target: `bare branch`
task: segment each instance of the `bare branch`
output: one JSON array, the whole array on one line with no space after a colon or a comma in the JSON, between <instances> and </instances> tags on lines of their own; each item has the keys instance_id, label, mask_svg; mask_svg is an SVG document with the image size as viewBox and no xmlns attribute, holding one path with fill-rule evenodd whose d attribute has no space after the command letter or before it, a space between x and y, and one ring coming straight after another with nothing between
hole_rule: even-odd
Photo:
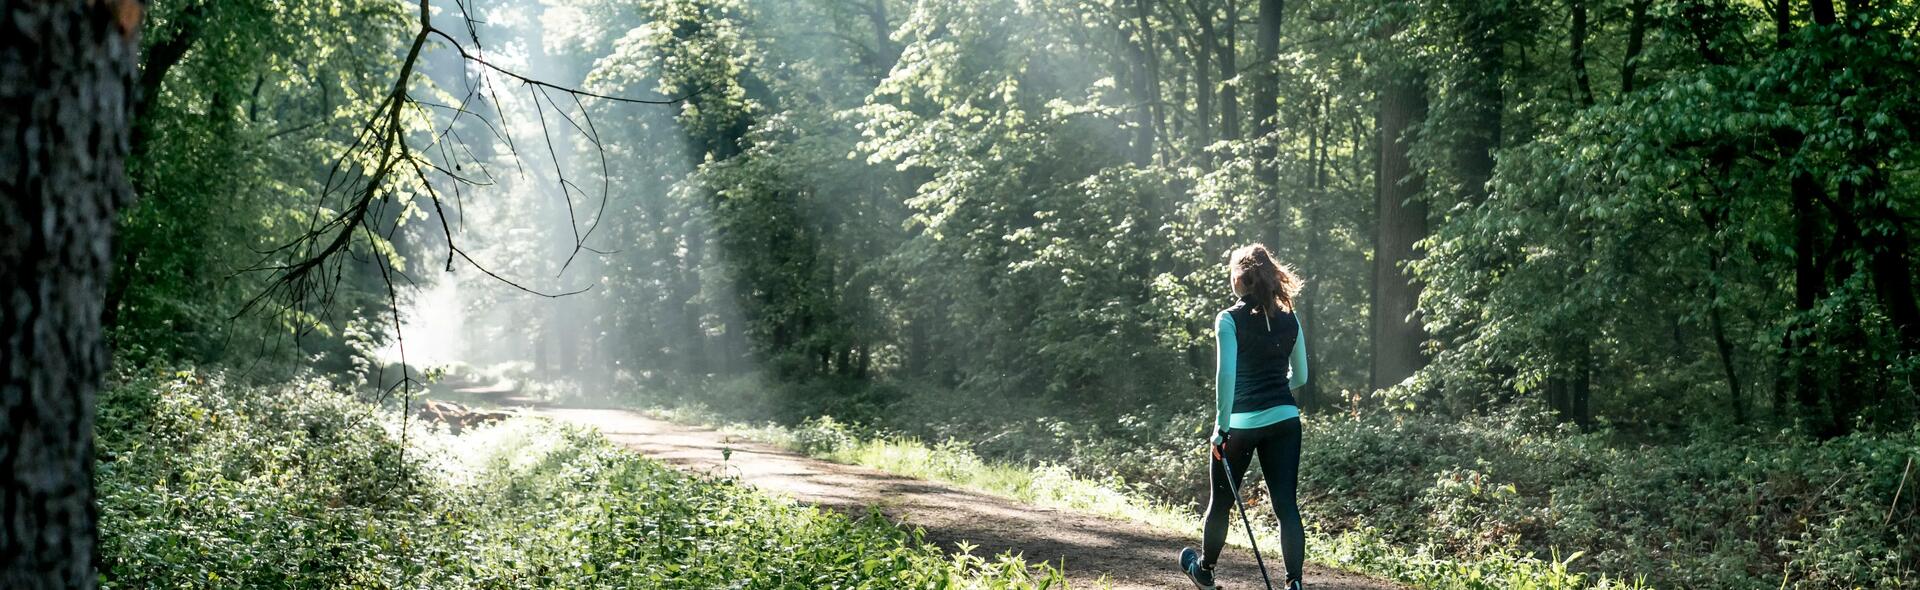
<instances>
[{"instance_id":1,"label":"bare branch","mask_svg":"<svg viewBox=\"0 0 1920 590\"><path fill-rule=\"evenodd\" d=\"M547 298L558 298L586 292L592 289L592 285L572 291L557 293L548 293L528 288L506 278L488 269L474 260L462 249L456 247L452 250L461 258L482 272L495 280L513 287L527 293Z\"/></svg>"},{"instance_id":2,"label":"bare branch","mask_svg":"<svg viewBox=\"0 0 1920 590\"><path fill-rule=\"evenodd\" d=\"M618 102L635 104L668 105L678 104L704 92L706 87L694 91L679 97L655 99L640 99L599 94L580 89L561 86L525 76L491 63L480 57L469 52L456 39L444 32L428 26L425 32L444 38L464 59L529 85L557 90L580 96L585 96Z\"/></svg>"}]
</instances>

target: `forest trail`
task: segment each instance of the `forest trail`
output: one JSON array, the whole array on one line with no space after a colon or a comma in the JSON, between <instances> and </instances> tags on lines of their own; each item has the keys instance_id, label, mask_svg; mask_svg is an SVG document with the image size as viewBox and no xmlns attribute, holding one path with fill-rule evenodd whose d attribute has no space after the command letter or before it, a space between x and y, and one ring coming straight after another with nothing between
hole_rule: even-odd
<instances>
[{"instance_id":1,"label":"forest trail","mask_svg":"<svg viewBox=\"0 0 1920 590\"><path fill-rule=\"evenodd\" d=\"M1192 587L1173 565L1179 547L1199 544L1198 531L1182 535L1155 530L1141 524L1075 512L1035 506L950 485L899 476L868 468L819 460L708 429L678 425L626 410L535 407L530 412L562 422L596 428L612 441L657 460L693 472L735 476L756 488L836 511L860 516L873 506L892 520L924 529L927 539L952 552L959 542L973 543L975 555L993 556L1010 550L1034 562L1044 560L1063 567L1071 585L1090 589L1103 582L1117 589L1175 589ZM1334 590L1391 590L1401 586L1309 563L1306 580L1312 588ZM1223 559L1220 583L1228 590L1264 588L1250 552L1230 547ZM1276 558L1268 557L1277 588L1283 575ZM1233 535L1244 535L1237 522Z\"/></svg>"}]
</instances>

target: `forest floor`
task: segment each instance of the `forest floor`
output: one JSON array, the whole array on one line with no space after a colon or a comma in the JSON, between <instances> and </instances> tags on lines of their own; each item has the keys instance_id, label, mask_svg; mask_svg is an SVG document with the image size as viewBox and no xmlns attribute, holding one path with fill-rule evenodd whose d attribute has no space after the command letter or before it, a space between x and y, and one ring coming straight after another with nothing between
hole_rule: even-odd
<instances>
[{"instance_id":1,"label":"forest floor","mask_svg":"<svg viewBox=\"0 0 1920 590\"><path fill-rule=\"evenodd\" d=\"M927 540L954 552L965 542L975 554L988 557L1010 551L1034 562L1045 560L1063 569L1071 584L1088 589L1105 585L1120 589L1191 588L1174 564L1179 547L1198 544L1198 530L1182 533L1156 530L1143 524L1033 505L949 485L890 474L874 469L819 460L721 432L662 421L630 410L569 408L533 405L528 411L557 421L595 428L611 440L644 455L688 471L734 477L761 490L790 497L798 501L860 517L875 508L894 522L922 529ZM1346 590L1391 590L1401 586L1309 563L1305 580L1314 588ZM1229 590L1264 588L1251 554L1231 546L1222 560L1219 583ZM1277 588L1283 575L1278 558L1268 557ZM1236 521L1235 534L1243 534Z\"/></svg>"}]
</instances>

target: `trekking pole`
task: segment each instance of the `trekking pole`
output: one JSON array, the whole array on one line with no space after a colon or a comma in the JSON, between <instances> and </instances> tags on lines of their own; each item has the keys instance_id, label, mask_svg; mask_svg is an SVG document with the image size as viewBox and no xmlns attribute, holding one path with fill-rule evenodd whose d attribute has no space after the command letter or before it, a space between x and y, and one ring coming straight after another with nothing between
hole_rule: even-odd
<instances>
[{"instance_id":1,"label":"trekking pole","mask_svg":"<svg viewBox=\"0 0 1920 590\"><path fill-rule=\"evenodd\" d=\"M1225 458L1219 447L1215 447L1214 452L1216 458L1220 459L1226 474L1229 487L1248 534L1250 544L1267 589L1273 590L1267 568L1264 564L1264 560L1257 546L1249 517L1245 514L1245 506L1238 493L1237 484L1233 480L1231 465Z\"/></svg>"}]
</instances>

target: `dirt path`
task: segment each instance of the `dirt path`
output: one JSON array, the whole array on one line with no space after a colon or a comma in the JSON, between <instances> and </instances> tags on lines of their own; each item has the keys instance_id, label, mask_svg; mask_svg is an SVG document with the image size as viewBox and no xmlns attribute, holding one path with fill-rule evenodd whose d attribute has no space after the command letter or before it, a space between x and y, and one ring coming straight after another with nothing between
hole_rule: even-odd
<instances>
[{"instance_id":1,"label":"dirt path","mask_svg":"<svg viewBox=\"0 0 1920 590\"><path fill-rule=\"evenodd\" d=\"M976 545L975 554L989 556L1011 550L1034 562L1045 560L1063 566L1071 584L1086 588L1100 581L1122 589L1165 589L1192 588L1174 566L1175 553L1182 545L1198 545L1198 531L1186 535L1166 534L1135 523L1036 506L943 484L899 476L864 467L822 461L710 430L677 425L625 410L537 408L531 412L560 421L594 427L610 439L643 454L690 471L734 475L752 486L841 512L864 514L868 507L877 507L892 520L923 528L928 539L951 551L961 540ZM1397 585L1310 564L1305 580L1312 588L1335 590L1397 590ZM1229 547L1229 554L1222 558L1220 583L1230 590L1264 588L1250 553ZM1269 568L1281 568L1276 558L1269 557ZM1273 569L1276 586L1283 575L1280 569ZM731 449L731 460L722 460L723 449Z\"/></svg>"}]
</instances>

